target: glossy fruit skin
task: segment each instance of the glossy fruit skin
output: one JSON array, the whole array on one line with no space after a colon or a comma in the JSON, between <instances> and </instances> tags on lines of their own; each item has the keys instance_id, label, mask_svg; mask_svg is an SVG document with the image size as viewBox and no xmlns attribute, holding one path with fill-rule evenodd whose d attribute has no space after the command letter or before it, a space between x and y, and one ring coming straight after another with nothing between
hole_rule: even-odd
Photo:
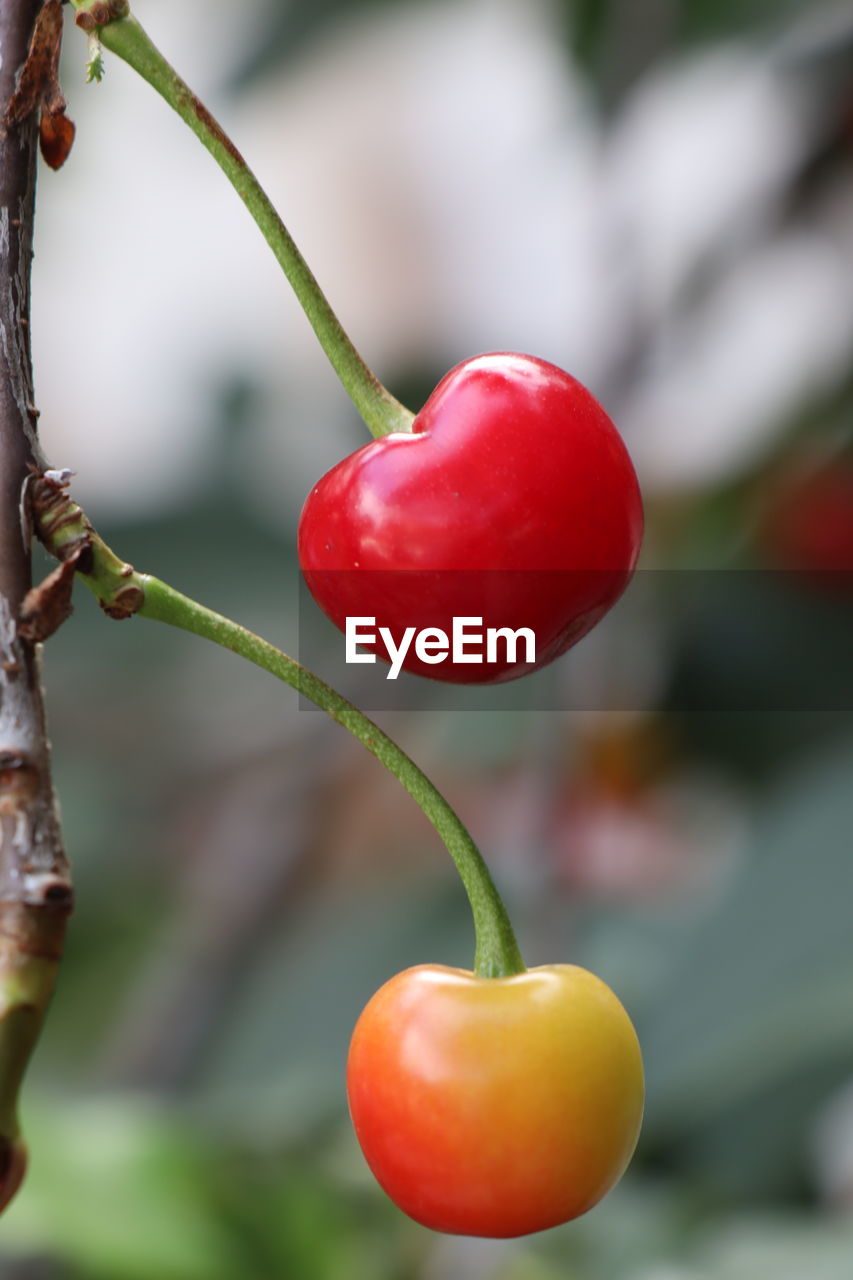
<instances>
[{"instance_id":1,"label":"glossy fruit skin","mask_svg":"<svg viewBox=\"0 0 853 1280\"><path fill-rule=\"evenodd\" d=\"M447 1233L506 1238L543 1230L571 1220L594 1206L621 1177L635 1148L642 1119L644 1088L641 1052L631 1020L612 991L594 975L576 966L555 964L508 978L479 979L466 970L424 965L401 972L382 987L365 1007L353 1034L347 1066L348 1101L356 1133L368 1163L383 1189L404 1212L425 1226Z\"/></svg>"},{"instance_id":2,"label":"glossy fruit skin","mask_svg":"<svg viewBox=\"0 0 853 1280\"><path fill-rule=\"evenodd\" d=\"M371 616L398 635L408 626L437 626L449 634L453 617L482 616L484 627L532 627L537 639L535 664L526 664L523 650L494 664L424 663L410 650L403 669L450 682L498 684L549 663L585 635L622 594L635 568L642 538L643 512L637 477L626 449L609 416L583 386L558 367L531 356L499 351L469 359L446 374L414 421L412 433L395 433L367 444L329 470L308 496L299 522L298 547L304 578L318 604L342 631L347 616Z\"/></svg>"}]
</instances>

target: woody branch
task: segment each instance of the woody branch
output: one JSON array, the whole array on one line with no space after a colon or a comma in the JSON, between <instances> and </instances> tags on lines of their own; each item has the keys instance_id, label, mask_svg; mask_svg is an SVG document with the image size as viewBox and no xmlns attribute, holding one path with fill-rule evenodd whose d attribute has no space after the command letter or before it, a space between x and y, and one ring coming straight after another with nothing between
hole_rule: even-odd
<instances>
[{"instance_id":1,"label":"woody branch","mask_svg":"<svg viewBox=\"0 0 853 1280\"><path fill-rule=\"evenodd\" d=\"M30 542L26 488L31 469L43 465L37 440L29 333L30 293L38 119L38 104L21 120L9 110L27 75L25 67L36 20L43 7L39 0L0 0L0 104L4 113L0 135L0 1206L9 1201L22 1177L26 1158L17 1118L19 1087L53 988L71 901L71 889L55 806L39 676L38 611L32 608Z\"/></svg>"}]
</instances>

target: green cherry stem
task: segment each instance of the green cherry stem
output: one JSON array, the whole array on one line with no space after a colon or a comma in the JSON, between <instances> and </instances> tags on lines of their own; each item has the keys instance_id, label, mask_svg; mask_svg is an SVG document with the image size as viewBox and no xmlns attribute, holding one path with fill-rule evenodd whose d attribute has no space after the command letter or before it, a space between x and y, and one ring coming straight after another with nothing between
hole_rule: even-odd
<instances>
[{"instance_id":1,"label":"green cherry stem","mask_svg":"<svg viewBox=\"0 0 853 1280\"><path fill-rule=\"evenodd\" d=\"M469 832L444 797L403 750L368 717L309 670L265 640L236 623L186 597L155 577L140 575L144 597L139 615L189 631L235 652L296 689L357 738L400 782L435 828L451 856L463 882L472 909L476 936L475 973L487 978L525 971L509 918L485 863Z\"/></svg>"},{"instance_id":2,"label":"green cherry stem","mask_svg":"<svg viewBox=\"0 0 853 1280\"><path fill-rule=\"evenodd\" d=\"M366 364L348 336L271 201L246 162L218 122L156 48L138 21L131 15L112 18L102 0L73 0L78 24L89 32L96 31L103 46L124 60L163 97L210 152L246 206L274 254L335 371L373 436L378 438L393 432L410 432L413 416L384 386ZM96 25L106 17L106 25Z\"/></svg>"},{"instance_id":3,"label":"green cherry stem","mask_svg":"<svg viewBox=\"0 0 853 1280\"><path fill-rule=\"evenodd\" d=\"M362 743L398 780L422 810L445 845L459 872L472 909L476 941L474 971L480 977L502 977L526 971L510 919L482 855L455 811L409 756L381 729L338 692L292 658L246 628L188 598L154 576L138 573L114 554L93 529L84 512L67 494L67 473L48 473L33 482L32 504L37 532L48 550L64 563L73 560L77 571L108 615L120 619L135 614L191 632L234 652L279 678L318 706Z\"/></svg>"}]
</instances>

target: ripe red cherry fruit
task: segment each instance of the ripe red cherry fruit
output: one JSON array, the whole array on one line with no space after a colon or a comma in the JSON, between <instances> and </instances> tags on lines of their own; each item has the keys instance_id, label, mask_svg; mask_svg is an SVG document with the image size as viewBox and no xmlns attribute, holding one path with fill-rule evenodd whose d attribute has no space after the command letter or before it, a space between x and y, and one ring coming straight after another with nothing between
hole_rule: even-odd
<instances>
[{"instance_id":1,"label":"ripe red cherry fruit","mask_svg":"<svg viewBox=\"0 0 853 1280\"><path fill-rule=\"evenodd\" d=\"M637 563L643 524L641 496L631 460L614 424L592 395L570 375L544 360L521 354L492 352L460 363L444 377L414 420L411 433L394 433L368 443L327 472L308 496L299 522L299 559L307 585L318 604L342 631L348 617L375 617L375 631L387 626L397 646L407 628L437 628L451 637L454 617L481 618L472 631L529 628L535 634L535 662L527 662L526 644L519 642L514 656L502 638L495 639L494 662L430 661L428 648L419 657L411 643L403 669L457 683L498 683L550 663L586 634L622 594ZM469 643L468 657L479 650Z\"/></svg>"},{"instance_id":2,"label":"ripe red cherry fruit","mask_svg":"<svg viewBox=\"0 0 853 1280\"><path fill-rule=\"evenodd\" d=\"M404 1212L434 1231L505 1238L544 1230L576 1218L597 1203L622 1176L637 1143L644 1103L643 1065L637 1037L628 1015L612 991L592 973L573 965L556 964L501 978L480 978L467 971L426 964L398 973L372 997L355 1026L347 1064L348 1099L355 1130L366 1159L384 1190Z\"/></svg>"}]
</instances>

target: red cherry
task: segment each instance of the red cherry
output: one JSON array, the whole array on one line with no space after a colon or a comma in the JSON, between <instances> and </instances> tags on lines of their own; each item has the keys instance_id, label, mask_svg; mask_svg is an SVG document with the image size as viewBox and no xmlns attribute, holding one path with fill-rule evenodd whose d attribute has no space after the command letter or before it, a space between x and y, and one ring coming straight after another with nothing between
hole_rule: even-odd
<instances>
[{"instance_id":1,"label":"red cherry","mask_svg":"<svg viewBox=\"0 0 853 1280\"><path fill-rule=\"evenodd\" d=\"M397 646L406 629L438 628L451 638L454 618L482 618L482 627L468 625L469 634L500 628L533 630L536 660L528 663L526 643L520 641L514 656L499 636L493 662L428 661L441 647L410 648L401 666L408 671L452 682L486 684L509 680L550 663L586 634L622 594L636 565L642 534L642 506L636 475L625 447L608 415L582 385L558 367L529 355L495 352L467 360L446 374L414 421L411 433L394 433L367 444L329 470L309 494L300 519L298 546L304 578L317 603L342 631L348 617L370 617L389 629ZM469 642L467 654L487 657L484 646Z\"/></svg>"}]
</instances>

